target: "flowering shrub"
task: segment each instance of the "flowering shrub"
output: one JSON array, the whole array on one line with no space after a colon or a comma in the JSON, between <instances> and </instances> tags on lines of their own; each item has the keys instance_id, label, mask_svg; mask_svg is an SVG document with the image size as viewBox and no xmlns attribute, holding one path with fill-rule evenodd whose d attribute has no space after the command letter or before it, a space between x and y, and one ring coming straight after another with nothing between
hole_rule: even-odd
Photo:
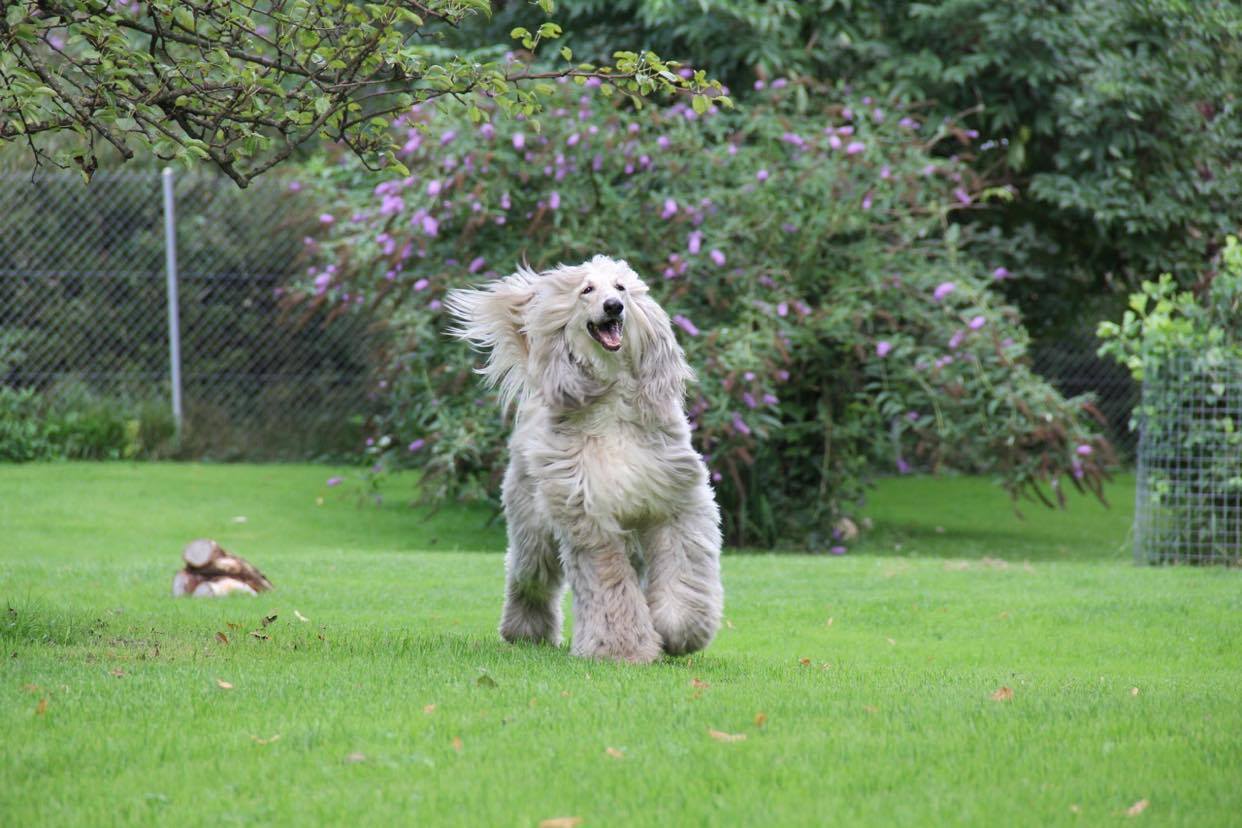
<instances>
[{"instance_id":1,"label":"flowering shrub","mask_svg":"<svg viewBox=\"0 0 1242 828\"><path fill-rule=\"evenodd\" d=\"M1111 450L1090 428L1081 399L1065 400L1028 368L1026 334L1014 309L999 302L991 286L1009 277L1005 261L979 261L971 256L969 229L946 218L996 194L970 172L966 158L932 157L932 146L965 146L966 135L951 124L926 125L915 110L894 111L868 98L837 99L820 89L777 81L744 112L719 112L705 105L633 110L584 85L565 85L540 130L518 120L473 125L453 108L415 110L399 121L409 178L374 177L343 157L319 170L338 200L325 212L320 264L308 274L303 302L373 308L387 321L394 338L378 388L388 404L369 449L381 469L413 464L424 471L427 497L493 497L504 465L504 427L497 407L471 372L477 356L442 335L447 322L440 304L445 290L507 273L525 256L535 268L580 261L600 252L625 258L649 283L672 317L698 378L687 409L725 511L728 534L735 543L803 542L812 548L845 551L826 527L858 508L867 469L994 469L1009 491L1059 501L1061 477L1097 493Z\"/></svg>"}]
</instances>

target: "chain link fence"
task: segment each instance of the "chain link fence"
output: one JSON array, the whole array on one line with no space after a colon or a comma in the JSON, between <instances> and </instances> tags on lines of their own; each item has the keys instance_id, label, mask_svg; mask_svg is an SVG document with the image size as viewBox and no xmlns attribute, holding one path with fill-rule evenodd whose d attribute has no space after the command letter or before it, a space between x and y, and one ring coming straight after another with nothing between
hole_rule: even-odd
<instances>
[{"instance_id":1,"label":"chain link fence","mask_svg":"<svg viewBox=\"0 0 1242 828\"><path fill-rule=\"evenodd\" d=\"M288 179L260 179L243 191L225 179L199 173L173 177L183 422L176 454L188 457L290 459L340 453L356 447L373 401L368 397L382 337L363 315L336 316L291 303L283 290L307 268L304 240L319 228L317 204ZM31 390L67 406L108 405L133 413L145 425L149 418L170 427L172 383L162 188L158 171L98 172L87 187L75 173L0 173L0 387ZM1097 357L1093 331L1034 347L1033 366L1067 396L1091 392L1122 457L1133 457L1137 438L1127 425L1140 392L1123 367Z\"/></svg>"},{"instance_id":2,"label":"chain link fence","mask_svg":"<svg viewBox=\"0 0 1242 828\"><path fill-rule=\"evenodd\" d=\"M334 319L287 301L285 286L305 270L304 241L318 226L316 206L289 180L268 179L241 190L227 180L205 175L177 175L173 179L183 420L174 454L192 457L290 459L337 453L356 447L367 407L375 333L364 317L353 314ZM141 421L171 417L173 367L170 358L169 298L161 175L156 172L99 172L86 187L78 174L0 174L0 387L35 390L51 404L116 406Z\"/></svg>"},{"instance_id":3,"label":"chain link fence","mask_svg":"<svg viewBox=\"0 0 1242 828\"><path fill-rule=\"evenodd\" d=\"M1149 563L1242 563L1242 360L1213 348L1203 352L1146 358L1141 405L1138 410L1142 434L1139 448L1134 543L1136 560Z\"/></svg>"},{"instance_id":4,"label":"chain link fence","mask_svg":"<svg viewBox=\"0 0 1242 828\"><path fill-rule=\"evenodd\" d=\"M1138 431L1130 428L1132 413L1139 402L1141 391L1139 384L1131 377L1129 370L1111 358L1102 358L1095 354L1101 342L1094 336L1094 322L1089 329L1076 334L1036 344L1031 351L1033 368L1067 397L1090 393L1105 434L1113 444L1124 463L1134 460L1138 445Z\"/></svg>"}]
</instances>

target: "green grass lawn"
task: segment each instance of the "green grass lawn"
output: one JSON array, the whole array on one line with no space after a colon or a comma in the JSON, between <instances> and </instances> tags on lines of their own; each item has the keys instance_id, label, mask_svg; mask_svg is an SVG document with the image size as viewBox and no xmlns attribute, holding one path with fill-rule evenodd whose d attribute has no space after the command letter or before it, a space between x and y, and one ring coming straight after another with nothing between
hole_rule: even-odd
<instances>
[{"instance_id":1,"label":"green grass lawn","mask_svg":"<svg viewBox=\"0 0 1242 828\"><path fill-rule=\"evenodd\" d=\"M1077 498L1065 514L1028 507L1023 521L985 480L899 479L880 484L868 509L877 527L845 557L729 553L725 560L728 624L706 653L644 667L579 661L560 649L505 645L495 633L501 598L503 530L483 511L452 508L430 516L403 507L410 483L395 482L378 508L352 483L328 489L324 467L60 464L0 467L0 603L0 714L0 825L199 824L533 825L553 817L578 817L587 825L1070 824L1154 821L1161 824L1237 825L1242 807L1242 573L1221 569L1135 567L1127 551L1133 480L1123 477L1111 488L1111 511ZM168 592L183 543L205 535L259 564L278 588L256 599L174 600ZM1149 803L1136 818L1125 812L1143 799Z\"/></svg>"}]
</instances>

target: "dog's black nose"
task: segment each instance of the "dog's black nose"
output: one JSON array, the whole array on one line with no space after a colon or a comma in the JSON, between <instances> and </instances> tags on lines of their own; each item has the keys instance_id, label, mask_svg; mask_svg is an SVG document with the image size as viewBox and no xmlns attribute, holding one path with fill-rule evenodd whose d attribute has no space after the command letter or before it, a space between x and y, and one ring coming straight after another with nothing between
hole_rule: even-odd
<instances>
[{"instance_id":1,"label":"dog's black nose","mask_svg":"<svg viewBox=\"0 0 1242 828\"><path fill-rule=\"evenodd\" d=\"M604 302L603 307L606 314L610 317L614 318L618 317L623 313L624 307L622 302L615 298L610 298Z\"/></svg>"}]
</instances>

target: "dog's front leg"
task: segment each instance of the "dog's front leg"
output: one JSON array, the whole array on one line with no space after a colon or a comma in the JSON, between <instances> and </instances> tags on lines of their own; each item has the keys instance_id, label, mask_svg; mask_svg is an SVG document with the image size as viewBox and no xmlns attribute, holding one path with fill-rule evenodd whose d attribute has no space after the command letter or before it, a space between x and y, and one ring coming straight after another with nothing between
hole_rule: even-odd
<instances>
[{"instance_id":1,"label":"dog's front leg","mask_svg":"<svg viewBox=\"0 0 1242 828\"><path fill-rule=\"evenodd\" d=\"M719 559L721 540L716 505L707 497L699 496L670 522L652 527L643 533L642 539L648 567L647 598L654 626L661 638L665 652L676 655L694 652L707 646L719 628L723 607L723 590L721 582Z\"/></svg>"},{"instance_id":2,"label":"dog's front leg","mask_svg":"<svg viewBox=\"0 0 1242 828\"><path fill-rule=\"evenodd\" d=\"M573 595L573 629L571 651L576 656L648 663L661 656L661 641L653 626L649 609L636 572L628 556L623 535L585 528L564 539L561 550L562 560Z\"/></svg>"},{"instance_id":3,"label":"dog's front leg","mask_svg":"<svg viewBox=\"0 0 1242 828\"><path fill-rule=\"evenodd\" d=\"M551 530L542 519L532 495L533 485L518 462L513 462L507 470L503 493L509 541L505 562L506 572L506 593L500 628L502 639L511 642L524 640L556 646L560 644L562 623L561 604L563 577L557 542Z\"/></svg>"}]
</instances>

